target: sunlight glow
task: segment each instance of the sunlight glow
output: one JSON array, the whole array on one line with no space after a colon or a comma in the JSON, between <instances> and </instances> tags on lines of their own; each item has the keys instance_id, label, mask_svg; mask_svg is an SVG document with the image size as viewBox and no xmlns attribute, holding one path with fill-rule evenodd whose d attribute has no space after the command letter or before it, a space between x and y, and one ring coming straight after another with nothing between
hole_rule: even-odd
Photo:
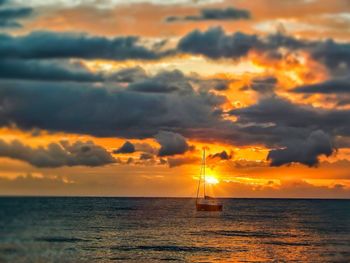
<instances>
[{"instance_id":1,"label":"sunlight glow","mask_svg":"<svg viewBox=\"0 0 350 263\"><path fill-rule=\"evenodd\" d=\"M205 181L207 182L205 183L212 184L214 185L219 183L219 181L216 177L212 176L206 176Z\"/></svg>"}]
</instances>

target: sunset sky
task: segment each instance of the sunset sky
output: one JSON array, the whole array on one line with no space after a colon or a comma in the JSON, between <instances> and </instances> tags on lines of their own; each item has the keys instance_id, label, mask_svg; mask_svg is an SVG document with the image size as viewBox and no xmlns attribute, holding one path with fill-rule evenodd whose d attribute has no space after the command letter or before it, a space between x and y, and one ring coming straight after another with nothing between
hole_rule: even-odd
<instances>
[{"instance_id":1,"label":"sunset sky","mask_svg":"<svg viewBox=\"0 0 350 263\"><path fill-rule=\"evenodd\" d=\"M208 177L209 189L216 197L285 197L350 198L350 0L344 0L128 0L0 0L0 195L179 196L195 196L202 149L207 148Z\"/></svg>"}]
</instances>

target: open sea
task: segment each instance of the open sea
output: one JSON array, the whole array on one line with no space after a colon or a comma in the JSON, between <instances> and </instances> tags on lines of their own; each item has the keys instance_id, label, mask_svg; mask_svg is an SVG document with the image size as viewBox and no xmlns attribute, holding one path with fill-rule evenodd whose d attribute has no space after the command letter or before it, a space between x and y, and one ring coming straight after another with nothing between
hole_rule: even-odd
<instances>
[{"instance_id":1,"label":"open sea","mask_svg":"<svg viewBox=\"0 0 350 263\"><path fill-rule=\"evenodd\" d=\"M350 262L350 200L307 200L285 199L223 199L224 212L195 212L194 199L178 198L126 198L58 197L1 197L0 202L0 262L162 262L166 261L177 262Z\"/></svg>"}]
</instances>

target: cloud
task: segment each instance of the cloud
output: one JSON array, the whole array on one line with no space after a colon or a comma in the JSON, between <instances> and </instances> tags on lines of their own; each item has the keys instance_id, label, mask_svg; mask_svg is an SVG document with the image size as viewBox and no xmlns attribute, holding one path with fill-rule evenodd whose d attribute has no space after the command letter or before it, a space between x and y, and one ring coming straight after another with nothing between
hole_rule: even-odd
<instances>
[{"instance_id":1,"label":"cloud","mask_svg":"<svg viewBox=\"0 0 350 263\"><path fill-rule=\"evenodd\" d=\"M113 158L110 153L106 151L103 147L96 145L90 141L85 142L77 141L72 144L66 141L62 141L59 143L51 143L46 147L32 148L23 144L19 141L15 140L10 143L0 140L0 156L19 160L27 162L34 166L42 168L46 167L49 168L54 168L64 166L77 166L81 165L94 167L97 166L101 166L116 162L116 159Z\"/></svg>"},{"instance_id":2,"label":"cloud","mask_svg":"<svg viewBox=\"0 0 350 263\"><path fill-rule=\"evenodd\" d=\"M341 43L335 41L329 38L328 40L320 42L314 42L313 47L311 52L313 57L317 60L323 62L328 68L332 73L337 75L340 72L341 75L348 75L350 70L350 43L348 42Z\"/></svg>"},{"instance_id":3,"label":"cloud","mask_svg":"<svg viewBox=\"0 0 350 263\"><path fill-rule=\"evenodd\" d=\"M291 141L306 141L313 131L322 130L332 138L336 136L350 136L350 123L343 121L350 117L350 110L321 109L292 103L275 95L271 97L264 97L255 104L244 108L236 109L227 112L218 110L226 100L206 90L194 90L191 85L177 84L178 90L170 92L161 93L130 91L124 87L114 87L95 86L84 83L61 83L6 81L2 81L0 92L0 126L16 125L19 129L28 130L35 128L51 131L86 134L102 137L116 136L132 139L156 138L161 144L159 155L182 154L190 148L183 137L205 141L218 141L234 145L264 145L270 148L283 148L289 145ZM223 118L223 114L236 116L237 121L231 121ZM167 131L171 135L162 136L161 131ZM136 150L140 150L139 146L135 145Z\"/></svg>"},{"instance_id":4,"label":"cloud","mask_svg":"<svg viewBox=\"0 0 350 263\"><path fill-rule=\"evenodd\" d=\"M120 148L114 151L114 153L118 154L123 153L131 153L135 152L135 147L131 142L127 141L120 147Z\"/></svg>"},{"instance_id":5,"label":"cloud","mask_svg":"<svg viewBox=\"0 0 350 263\"><path fill-rule=\"evenodd\" d=\"M187 143L185 138L181 135L177 133L170 132L164 131L160 131L155 137L157 141L161 146L160 150L159 151L158 156L166 156L178 154L182 154L189 150L189 146Z\"/></svg>"},{"instance_id":6,"label":"cloud","mask_svg":"<svg viewBox=\"0 0 350 263\"><path fill-rule=\"evenodd\" d=\"M0 177L0 192L4 195L9 195L7 196L16 195L34 195L36 196L41 195L50 196L55 195L59 195L63 193L67 194L72 193L72 187L78 184L63 176L57 176L45 175L33 173L28 173L23 175L19 175L12 179Z\"/></svg>"},{"instance_id":7,"label":"cloud","mask_svg":"<svg viewBox=\"0 0 350 263\"><path fill-rule=\"evenodd\" d=\"M304 93L311 94L316 93L327 94L346 93L350 93L350 78L343 78L339 79L334 79L328 80L324 82L315 84L301 86L294 89L293 92L300 93Z\"/></svg>"},{"instance_id":8,"label":"cloud","mask_svg":"<svg viewBox=\"0 0 350 263\"><path fill-rule=\"evenodd\" d=\"M71 33L66 33L44 32L38 31L22 36L13 36L5 34L0 34L0 57L10 59L67 59L71 58L94 59L111 59L116 60L139 59L155 59L165 55L154 50L146 48L139 43L139 38L132 36L110 38L104 37L90 36L85 34Z\"/></svg>"},{"instance_id":9,"label":"cloud","mask_svg":"<svg viewBox=\"0 0 350 263\"><path fill-rule=\"evenodd\" d=\"M280 166L284 164L289 164L295 162L301 163L311 167L317 165L319 161L318 157L321 155L330 156L333 152L333 146L330 137L325 133L321 130L317 130L312 132L306 140L295 140L291 139L288 143L285 148L272 150L269 153L267 159L271 161L271 166Z\"/></svg>"},{"instance_id":10,"label":"cloud","mask_svg":"<svg viewBox=\"0 0 350 263\"><path fill-rule=\"evenodd\" d=\"M19 59L3 60L0 59L0 78L7 79L19 79L36 80L59 81L66 81L89 82L95 82L104 81L105 77L100 74L96 74L88 71L82 67L75 66L75 68L65 66L63 63L55 63L51 61L40 61L32 60L28 61Z\"/></svg>"},{"instance_id":11,"label":"cloud","mask_svg":"<svg viewBox=\"0 0 350 263\"><path fill-rule=\"evenodd\" d=\"M265 52L271 56L283 56L279 48L284 48L293 51L303 50L308 52L315 60L323 62L333 74L344 75L348 74L350 69L350 43L347 42L343 43L329 39L322 41L313 41L302 39L298 39L292 36L289 36L282 33L271 34L263 37L258 35L239 32L228 34L220 27L212 27L205 31L194 30L180 39L177 48L179 52L182 52L206 56L213 59L227 58L228 59L238 59L247 55L250 51L255 50Z\"/></svg>"},{"instance_id":12,"label":"cloud","mask_svg":"<svg viewBox=\"0 0 350 263\"><path fill-rule=\"evenodd\" d=\"M154 158L153 154L147 153L141 153L139 159L140 160L153 160Z\"/></svg>"},{"instance_id":13,"label":"cloud","mask_svg":"<svg viewBox=\"0 0 350 263\"><path fill-rule=\"evenodd\" d=\"M328 156L333 152L335 147L332 142L335 136L342 136L347 137L350 133L350 127L349 123L344 121L350 117L350 110L332 110L317 108L310 106L294 104L287 100L274 96L276 97L267 98L260 100L257 104L240 109L233 110L232 114L238 117L236 124L240 132L236 136L242 142L250 143L255 141L258 144L262 142L269 148L279 148L270 152L269 157L271 164L276 166L288 163L298 162L310 166L317 165L318 161L318 156L323 154Z\"/></svg>"},{"instance_id":14,"label":"cloud","mask_svg":"<svg viewBox=\"0 0 350 263\"><path fill-rule=\"evenodd\" d=\"M201 160L197 157L169 157L168 159L167 157L167 162L170 168L176 167L179 166L192 164L199 163L199 160Z\"/></svg>"},{"instance_id":15,"label":"cloud","mask_svg":"<svg viewBox=\"0 0 350 263\"><path fill-rule=\"evenodd\" d=\"M239 160L230 161L231 168L232 167L240 169L245 169L258 168L265 167L269 166L268 162L259 160L252 161L250 160L241 159Z\"/></svg>"},{"instance_id":16,"label":"cloud","mask_svg":"<svg viewBox=\"0 0 350 263\"><path fill-rule=\"evenodd\" d=\"M208 159L215 159L226 160L230 160L232 158L232 154L233 153L229 154L225 151L223 151L218 153L217 153L209 155L208 154Z\"/></svg>"},{"instance_id":17,"label":"cloud","mask_svg":"<svg viewBox=\"0 0 350 263\"><path fill-rule=\"evenodd\" d=\"M275 88L278 81L275 77L271 76L267 76L269 77L259 77L252 79L249 85L247 86L242 87L241 90L246 90L250 89L257 92L261 94L266 94L270 95L274 93Z\"/></svg>"},{"instance_id":18,"label":"cloud","mask_svg":"<svg viewBox=\"0 0 350 263\"><path fill-rule=\"evenodd\" d=\"M186 92L191 92L192 88L187 78L183 74L181 71L175 70L176 71L164 72L159 73L153 77L147 78L134 83L132 83L128 86L128 90L133 91L148 93L164 93L181 92L179 91Z\"/></svg>"},{"instance_id":19,"label":"cloud","mask_svg":"<svg viewBox=\"0 0 350 263\"><path fill-rule=\"evenodd\" d=\"M307 181L295 179L296 180L281 180L280 184L276 188L276 185L272 185L268 182L264 184L257 184L237 182L234 181L230 182L220 182L220 188L222 189L222 193L230 193L235 192L235 196L244 197L253 197L260 198L268 196L274 198L342 198L349 198L350 191L349 187L345 188L340 188L336 185L322 186L315 185Z\"/></svg>"},{"instance_id":20,"label":"cloud","mask_svg":"<svg viewBox=\"0 0 350 263\"><path fill-rule=\"evenodd\" d=\"M236 59L246 55L254 47L260 45L260 39L255 35L250 35L239 32L237 32L231 35L226 35L224 31L221 27L216 27L206 30L208 31L203 32L196 30L183 37L179 42L177 47L179 51L188 53L205 55L205 56L216 59L226 57L224 58L229 58Z\"/></svg>"},{"instance_id":21,"label":"cloud","mask_svg":"<svg viewBox=\"0 0 350 263\"><path fill-rule=\"evenodd\" d=\"M91 85L87 83L71 83L24 81L2 81L0 92L0 127L14 124L25 130L37 128L53 131L59 131L88 134L96 136L116 136L141 139L154 137L159 131L164 129L171 131L179 129L189 134L194 127L213 127L221 121L219 116L213 114L216 107L226 102L226 98L204 90L194 90L184 77L182 80L174 84L179 90L166 93L138 92L124 87L115 86L111 87ZM180 76L176 72L174 76ZM165 86L169 85L166 81Z\"/></svg>"},{"instance_id":22,"label":"cloud","mask_svg":"<svg viewBox=\"0 0 350 263\"><path fill-rule=\"evenodd\" d=\"M24 130L31 130L36 128L54 132L59 131L71 133L86 134L101 137L115 136L130 139L138 139L153 138L161 131L171 132L190 139L196 139L204 141L218 141L234 145L264 145L270 148L282 148L288 145L288 140L306 140L313 131L321 129L332 138L336 136L350 136L350 125L343 121L350 116L350 110L321 109L292 103L275 95L261 98L256 104L243 108L225 111L221 107L227 102L227 98L213 91L221 79L201 79L195 75L186 76L178 70L170 72L161 72L156 75L136 78L126 86L117 84L111 85L96 85L92 83L60 82L4 80L0 82L0 127L13 125ZM254 80L252 84L256 90L271 90L276 81L272 78ZM161 150L159 154L163 155L180 153L188 150L185 145L181 150ZM237 117L237 121L226 120L225 115L232 115ZM222 84L228 85L226 81Z\"/></svg>"},{"instance_id":23,"label":"cloud","mask_svg":"<svg viewBox=\"0 0 350 263\"><path fill-rule=\"evenodd\" d=\"M264 52L271 53L270 55L278 53L278 48L286 48L292 50L315 48L315 47L322 42L313 42L296 39L293 37L285 35L280 33L268 35L264 37L261 37L255 34L248 34L240 32L236 32L231 34L226 34L222 27L212 27L205 31L194 30L179 40L177 48L180 52L182 52L206 56L213 59L227 58L228 59L238 59L247 55L252 50L257 50Z\"/></svg>"},{"instance_id":24,"label":"cloud","mask_svg":"<svg viewBox=\"0 0 350 263\"><path fill-rule=\"evenodd\" d=\"M26 18L32 15L33 11L33 9L28 7L21 7L17 8L1 8L0 11L0 28L3 27L15 28L22 27L22 26L18 21L18 19L21 19ZM0 1L0 6L5 3L8 1L2 1L1 3Z\"/></svg>"},{"instance_id":25,"label":"cloud","mask_svg":"<svg viewBox=\"0 0 350 263\"><path fill-rule=\"evenodd\" d=\"M147 143L135 143L134 146L135 146L135 150L137 151L153 154L155 154L159 151L156 148L151 145Z\"/></svg>"},{"instance_id":26,"label":"cloud","mask_svg":"<svg viewBox=\"0 0 350 263\"><path fill-rule=\"evenodd\" d=\"M128 85L128 90L133 91L149 93L178 93L183 95L190 94L193 90L194 87L200 91L207 92L211 90L223 91L229 88L230 81L226 79L213 78L209 78L205 79L196 74L184 75L184 73L179 70L173 70L171 71L161 71L156 74L152 76L147 76L138 79Z\"/></svg>"},{"instance_id":27,"label":"cloud","mask_svg":"<svg viewBox=\"0 0 350 263\"><path fill-rule=\"evenodd\" d=\"M335 74L344 74L349 72L350 43L339 43L332 40L320 41L312 41L296 38L280 33L268 35L263 37L258 35L239 32L228 34L220 27L214 27L204 31L195 30L181 38L175 49L165 49L159 52L167 41L161 40L147 47L138 37L130 36L109 38L76 33L63 33L38 31L25 35L14 36L7 34L0 34L0 58L5 59L70 59L74 58L87 59L107 59L114 60L145 59L152 60L174 55L178 53L187 53L203 55L213 59L227 58L238 59L245 56L252 50L256 50L276 56L283 56L279 48L285 48L292 51L301 50L308 51L314 59L321 61ZM120 72L120 76L115 76L116 80L130 82L130 77L139 79L144 77L144 72L138 67L130 71Z\"/></svg>"},{"instance_id":28,"label":"cloud","mask_svg":"<svg viewBox=\"0 0 350 263\"><path fill-rule=\"evenodd\" d=\"M125 68L122 69L110 75L109 74L109 79L118 82L123 82L130 83L140 81L145 79L148 77L144 69L138 66L137 67Z\"/></svg>"},{"instance_id":29,"label":"cloud","mask_svg":"<svg viewBox=\"0 0 350 263\"><path fill-rule=\"evenodd\" d=\"M187 21L196 21L217 20L231 20L250 19L251 16L249 11L248 10L233 8L235 7L228 7L223 9L213 8L205 8L200 10L200 14L198 15L183 16L170 16L166 18L167 23L168 22Z\"/></svg>"},{"instance_id":30,"label":"cloud","mask_svg":"<svg viewBox=\"0 0 350 263\"><path fill-rule=\"evenodd\" d=\"M282 142L284 139L291 138L306 139L312 131L320 129L329 134L347 135L350 131L350 124L343 121L350 116L350 110L343 110L316 108L309 105L294 104L287 100L277 96L261 99L258 103L247 107L233 110L230 113L238 117L237 125L241 127L241 131L246 133L250 140L254 138L265 141L266 144L272 146Z\"/></svg>"}]
</instances>

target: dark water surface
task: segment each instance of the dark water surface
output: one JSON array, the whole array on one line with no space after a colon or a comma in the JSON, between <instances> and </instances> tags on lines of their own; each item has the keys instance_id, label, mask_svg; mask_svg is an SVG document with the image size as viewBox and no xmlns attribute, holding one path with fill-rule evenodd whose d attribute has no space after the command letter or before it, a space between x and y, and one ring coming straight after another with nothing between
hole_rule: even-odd
<instances>
[{"instance_id":1,"label":"dark water surface","mask_svg":"<svg viewBox=\"0 0 350 263\"><path fill-rule=\"evenodd\" d=\"M195 212L193 199L142 198L19 198L5 198L0 198L0 262L162 262L166 261L179 262L336 262L350 262L350 200L298 200L276 199L224 199L224 212Z\"/></svg>"}]
</instances>

